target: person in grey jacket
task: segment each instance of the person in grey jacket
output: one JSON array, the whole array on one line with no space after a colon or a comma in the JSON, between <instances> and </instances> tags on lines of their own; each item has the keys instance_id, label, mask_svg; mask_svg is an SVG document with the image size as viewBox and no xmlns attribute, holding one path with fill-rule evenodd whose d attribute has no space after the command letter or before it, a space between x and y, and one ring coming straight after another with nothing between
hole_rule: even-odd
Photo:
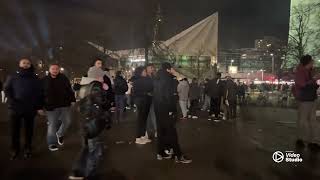
<instances>
[{"instance_id":1,"label":"person in grey jacket","mask_svg":"<svg viewBox=\"0 0 320 180\"><path fill-rule=\"evenodd\" d=\"M193 119L197 119L198 118L197 114L197 110L200 97L200 89L201 91L199 84L198 85L198 80L195 78L193 78L192 83L190 85L189 95L190 103L190 114Z\"/></svg>"},{"instance_id":2,"label":"person in grey jacket","mask_svg":"<svg viewBox=\"0 0 320 180\"><path fill-rule=\"evenodd\" d=\"M183 120L187 118L188 109L187 107L188 103L189 89L189 84L187 78L185 78L181 80L178 85L177 90L179 98L179 103L182 113L183 117L182 118Z\"/></svg>"}]
</instances>

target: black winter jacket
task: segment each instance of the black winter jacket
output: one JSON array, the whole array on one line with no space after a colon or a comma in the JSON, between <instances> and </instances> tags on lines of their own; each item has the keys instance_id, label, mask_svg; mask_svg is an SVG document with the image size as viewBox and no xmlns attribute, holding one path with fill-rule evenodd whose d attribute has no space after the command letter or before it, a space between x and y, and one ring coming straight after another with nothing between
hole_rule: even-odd
<instances>
[{"instance_id":1,"label":"black winter jacket","mask_svg":"<svg viewBox=\"0 0 320 180\"><path fill-rule=\"evenodd\" d=\"M153 82L152 78L148 77L137 77L133 82L133 96L136 97L141 97L148 96L146 95L152 96L153 90Z\"/></svg>"},{"instance_id":2,"label":"black winter jacket","mask_svg":"<svg viewBox=\"0 0 320 180\"><path fill-rule=\"evenodd\" d=\"M9 109L18 112L33 112L37 110L42 109L43 105L43 93L41 80L35 75L33 68L26 69L20 69L15 73L8 77L4 86L4 90L6 95L8 99Z\"/></svg>"},{"instance_id":3,"label":"black winter jacket","mask_svg":"<svg viewBox=\"0 0 320 180\"><path fill-rule=\"evenodd\" d=\"M178 97L177 94L177 88L178 82L173 78L175 77L164 70L160 69L162 70L159 70L154 80L154 92L153 90L154 103L162 104L161 105L163 108L167 108L168 112L176 112L176 105Z\"/></svg>"},{"instance_id":4,"label":"black winter jacket","mask_svg":"<svg viewBox=\"0 0 320 180\"><path fill-rule=\"evenodd\" d=\"M72 102L76 102L75 96L73 91L69 80L65 75L61 74L59 74L56 78L52 78L50 75L46 76L43 80L44 87L45 105L46 110L51 111L57 108L66 107L70 106Z\"/></svg>"}]
</instances>

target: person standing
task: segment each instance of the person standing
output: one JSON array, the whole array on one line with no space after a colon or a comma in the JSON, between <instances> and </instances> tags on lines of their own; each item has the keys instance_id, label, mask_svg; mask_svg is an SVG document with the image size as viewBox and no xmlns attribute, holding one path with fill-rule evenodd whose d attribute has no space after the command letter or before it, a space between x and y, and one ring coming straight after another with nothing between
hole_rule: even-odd
<instances>
[{"instance_id":1,"label":"person standing","mask_svg":"<svg viewBox=\"0 0 320 180\"><path fill-rule=\"evenodd\" d=\"M187 119L188 111L188 107L189 91L189 84L187 78L185 78L181 80L178 85L177 90L179 98L179 103L182 113L182 120L183 120Z\"/></svg>"},{"instance_id":2,"label":"person standing","mask_svg":"<svg viewBox=\"0 0 320 180\"><path fill-rule=\"evenodd\" d=\"M208 85L209 79L206 78L204 83L203 86L204 86L203 89L204 97L204 101L203 105L201 109L202 111L206 111L209 107L210 110L210 96L208 94Z\"/></svg>"},{"instance_id":3,"label":"person standing","mask_svg":"<svg viewBox=\"0 0 320 180\"><path fill-rule=\"evenodd\" d=\"M73 91L69 79L65 75L60 72L60 64L51 64L49 68L49 74L43 79L44 83L45 108L48 120L47 139L48 147L50 151L58 151L58 144L63 146L64 142L64 138L66 131L69 127L71 123L71 110L70 106L76 102L75 96Z\"/></svg>"},{"instance_id":4,"label":"person standing","mask_svg":"<svg viewBox=\"0 0 320 180\"><path fill-rule=\"evenodd\" d=\"M310 55L305 55L300 59L300 63L297 69L295 76L295 96L298 102L298 121L297 126L298 134L298 138L296 142L297 147L301 148L305 148L305 143L308 143L308 147L312 150L320 150L320 145L319 147L320 140L319 127L319 123L316 119L316 108L317 90L319 86L317 85L316 81L313 77L313 71L314 61Z\"/></svg>"},{"instance_id":5,"label":"person standing","mask_svg":"<svg viewBox=\"0 0 320 180\"><path fill-rule=\"evenodd\" d=\"M154 83L154 100L156 119L157 123L158 141L157 160L167 159L171 159L172 155L165 152L170 148L174 149L173 150L173 154L176 163L191 163L192 161L183 155L179 144L176 126L177 98L177 81L175 80L173 75L174 71L170 63L163 63L155 78Z\"/></svg>"},{"instance_id":6,"label":"person standing","mask_svg":"<svg viewBox=\"0 0 320 180\"><path fill-rule=\"evenodd\" d=\"M207 92L211 99L210 102L210 110L209 115L211 116L214 114L215 121L219 119L221 103L221 96L223 87L223 83L221 79L221 73L217 73L217 77L215 78L214 78L208 82ZM211 118L208 119L211 120Z\"/></svg>"},{"instance_id":7,"label":"person standing","mask_svg":"<svg viewBox=\"0 0 320 180\"><path fill-rule=\"evenodd\" d=\"M150 109L152 101L152 95L153 87L152 80L148 78L146 72L145 68L141 66L141 67L136 68L135 73L135 79L133 83L134 95L135 99L135 103L137 107L137 120L138 124L137 129L137 133L135 143L140 145L144 144L149 143L152 141L145 136L146 132L147 122L148 116Z\"/></svg>"},{"instance_id":8,"label":"person standing","mask_svg":"<svg viewBox=\"0 0 320 180\"><path fill-rule=\"evenodd\" d=\"M198 119L197 112L198 107L199 103L200 95L200 87L198 83L198 80L195 78L193 78L192 83L190 85L189 97L190 101L190 114L193 120L194 119Z\"/></svg>"},{"instance_id":9,"label":"person standing","mask_svg":"<svg viewBox=\"0 0 320 180\"><path fill-rule=\"evenodd\" d=\"M34 72L34 69L30 59L26 57L22 57L19 62L19 70L15 73L8 77L5 83L4 88L5 93L8 99L9 109L9 113L11 136L11 160L18 158L20 151L20 135L22 123L24 125L25 131L25 135L24 158L31 158L32 152L32 141L34 125L34 121L37 111L42 114L43 97L42 84L40 80Z\"/></svg>"},{"instance_id":10,"label":"person standing","mask_svg":"<svg viewBox=\"0 0 320 180\"><path fill-rule=\"evenodd\" d=\"M118 124L122 119L123 121L123 115L124 115L126 95L125 94L128 90L128 86L126 81L122 76L122 72L117 70L116 75L114 82L115 103L116 109L116 119Z\"/></svg>"},{"instance_id":11,"label":"person standing","mask_svg":"<svg viewBox=\"0 0 320 180\"><path fill-rule=\"evenodd\" d=\"M146 136L148 139L151 138L157 137L156 116L155 118L154 105L152 101L150 108L149 114L147 120L147 131ZM153 82L155 74L155 68L153 64L148 64L146 67L146 72L149 84L150 82L151 84L152 88L153 86ZM153 96L153 92L149 94L151 95L149 96Z\"/></svg>"},{"instance_id":12,"label":"person standing","mask_svg":"<svg viewBox=\"0 0 320 180\"><path fill-rule=\"evenodd\" d=\"M227 76L226 79L227 79L225 83L224 96L224 104L226 107L226 115L225 113L226 119L232 119L236 118L237 102L237 84L232 80L231 76Z\"/></svg>"}]
</instances>

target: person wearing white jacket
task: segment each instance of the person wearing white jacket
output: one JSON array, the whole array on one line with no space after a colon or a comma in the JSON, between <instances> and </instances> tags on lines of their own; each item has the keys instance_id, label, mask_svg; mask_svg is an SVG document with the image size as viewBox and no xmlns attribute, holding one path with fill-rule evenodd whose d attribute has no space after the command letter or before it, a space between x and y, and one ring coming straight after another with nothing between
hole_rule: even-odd
<instances>
[{"instance_id":1,"label":"person wearing white jacket","mask_svg":"<svg viewBox=\"0 0 320 180\"><path fill-rule=\"evenodd\" d=\"M186 119L187 118L188 108L187 109L188 104L189 88L189 84L187 78L185 78L181 80L178 85L177 90L179 98L179 102L183 117L182 118L182 119Z\"/></svg>"}]
</instances>

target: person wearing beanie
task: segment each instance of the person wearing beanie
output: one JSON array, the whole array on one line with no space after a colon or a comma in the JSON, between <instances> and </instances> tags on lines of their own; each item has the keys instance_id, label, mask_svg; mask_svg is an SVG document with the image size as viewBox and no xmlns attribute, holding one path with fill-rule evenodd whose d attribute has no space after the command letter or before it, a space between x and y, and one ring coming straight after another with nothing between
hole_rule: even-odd
<instances>
[{"instance_id":1,"label":"person wearing beanie","mask_svg":"<svg viewBox=\"0 0 320 180\"><path fill-rule=\"evenodd\" d=\"M20 136L22 123L24 126L25 130L25 134L24 157L27 159L31 157L32 147L32 141L34 125L34 121L37 111L42 114L43 98L42 84L40 80L34 72L34 69L30 59L25 57L19 60L19 69L6 80L4 87L4 91L8 99L8 103L11 135L11 160L14 160L18 158L20 151Z\"/></svg>"}]
</instances>

